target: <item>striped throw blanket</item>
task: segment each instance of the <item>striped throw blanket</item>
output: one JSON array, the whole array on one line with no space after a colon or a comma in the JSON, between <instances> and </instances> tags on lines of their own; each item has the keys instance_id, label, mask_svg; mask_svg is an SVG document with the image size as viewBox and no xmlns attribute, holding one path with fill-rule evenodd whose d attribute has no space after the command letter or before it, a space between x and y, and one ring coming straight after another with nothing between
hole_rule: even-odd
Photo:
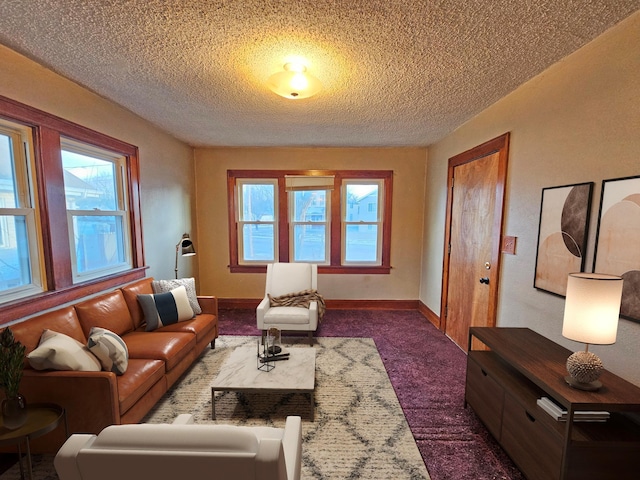
<instances>
[{"instance_id":1,"label":"striped throw blanket","mask_svg":"<svg viewBox=\"0 0 640 480\"><path fill-rule=\"evenodd\" d=\"M302 307L309 308L311 301L317 301L318 305L318 320L320 321L324 314L326 308L324 298L316 290L310 289L298 292L285 294L277 297L272 297L269 293L268 296L271 307L279 306Z\"/></svg>"}]
</instances>

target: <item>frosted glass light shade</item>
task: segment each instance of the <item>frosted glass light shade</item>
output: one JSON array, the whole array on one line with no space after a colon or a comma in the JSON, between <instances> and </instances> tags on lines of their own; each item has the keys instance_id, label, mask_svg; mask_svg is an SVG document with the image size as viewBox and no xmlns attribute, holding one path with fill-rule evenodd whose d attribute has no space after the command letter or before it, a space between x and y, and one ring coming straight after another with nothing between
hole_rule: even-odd
<instances>
[{"instance_id":1,"label":"frosted glass light shade","mask_svg":"<svg viewBox=\"0 0 640 480\"><path fill-rule=\"evenodd\" d=\"M270 76L267 82L268 87L275 93L283 97L290 99L301 99L310 97L318 93L322 88L322 84L318 79L307 72L305 66L291 63L284 64L284 71L278 72Z\"/></svg>"},{"instance_id":2,"label":"frosted glass light shade","mask_svg":"<svg viewBox=\"0 0 640 480\"><path fill-rule=\"evenodd\" d=\"M588 344L613 344L616 340L622 293L623 280L620 276L592 273L571 273L568 278L562 335L568 339Z\"/></svg>"}]
</instances>

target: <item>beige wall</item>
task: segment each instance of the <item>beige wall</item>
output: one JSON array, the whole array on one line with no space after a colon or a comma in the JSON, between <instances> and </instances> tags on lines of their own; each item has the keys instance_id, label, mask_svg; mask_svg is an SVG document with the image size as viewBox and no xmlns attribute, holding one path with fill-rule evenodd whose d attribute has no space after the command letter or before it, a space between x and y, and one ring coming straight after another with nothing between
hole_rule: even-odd
<instances>
[{"instance_id":1,"label":"beige wall","mask_svg":"<svg viewBox=\"0 0 640 480\"><path fill-rule=\"evenodd\" d=\"M7 97L116 138L139 147L141 175L141 198L145 259L149 269L146 275L158 278L174 278L175 246L184 232L192 233L197 246L197 234L192 216L195 204L192 148L158 129L148 122L117 105L33 62L0 44L0 95ZM180 275L194 275L198 264L189 258L180 260Z\"/></svg>"},{"instance_id":2,"label":"beige wall","mask_svg":"<svg viewBox=\"0 0 640 480\"><path fill-rule=\"evenodd\" d=\"M505 227L505 234L517 236L517 256L503 255L498 318L498 326L527 326L573 350L583 349L582 345L564 339L561 334L564 299L534 289L533 285L541 191L545 187L591 181L595 182L586 270L591 272L602 180L640 174L640 11L580 50L550 68L489 108L429 149L423 263L420 299L435 312L439 312L442 275L447 159L506 132L511 132ZM611 346L595 346L590 348L602 358L607 368L640 385L640 324L621 319L617 343Z\"/></svg>"},{"instance_id":3,"label":"beige wall","mask_svg":"<svg viewBox=\"0 0 640 480\"><path fill-rule=\"evenodd\" d=\"M393 195L391 261L392 269L390 275L319 275L318 288L327 299L418 299L420 272L419 255L421 248L426 149L422 148L251 148L199 148L195 151L197 187L197 219L201 241L198 253L201 291L206 294L214 294L221 298L261 298L264 294L265 274L230 274L228 267L229 259L226 178L228 169L295 169L394 170Z\"/></svg>"}]
</instances>

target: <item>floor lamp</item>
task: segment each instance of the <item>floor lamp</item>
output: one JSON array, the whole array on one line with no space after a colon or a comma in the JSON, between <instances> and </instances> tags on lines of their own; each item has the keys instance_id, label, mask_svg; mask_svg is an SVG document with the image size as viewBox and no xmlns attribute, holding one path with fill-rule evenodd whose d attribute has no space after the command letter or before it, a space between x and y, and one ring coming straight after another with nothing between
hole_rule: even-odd
<instances>
[{"instance_id":1,"label":"floor lamp","mask_svg":"<svg viewBox=\"0 0 640 480\"><path fill-rule=\"evenodd\" d=\"M188 234L184 233L180 241L176 245L175 268L175 278L178 279L178 257L180 250L182 256L193 256L196 254L195 249L191 240Z\"/></svg>"}]
</instances>

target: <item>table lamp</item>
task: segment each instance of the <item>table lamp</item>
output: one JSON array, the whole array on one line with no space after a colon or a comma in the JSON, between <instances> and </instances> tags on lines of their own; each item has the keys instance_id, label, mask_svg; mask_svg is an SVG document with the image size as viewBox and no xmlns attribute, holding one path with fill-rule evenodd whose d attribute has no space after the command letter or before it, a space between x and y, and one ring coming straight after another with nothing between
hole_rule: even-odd
<instances>
[{"instance_id":1,"label":"table lamp","mask_svg":"<svg viewBox=\"0 0 640 480\"><path fill-rule=\"evenodd\" d=\"M175 268L175 278L178 279L178 256L180 251L182 256L192 256L196 254L195 249L191 240L188 234L184 233L180 241L176 245Z\"/></svg>"},{"instance_id":2,"label":"table lamp","mask_svg":"<svg viewBox=\"0 0 640 480\"><path fill-rule=\"evenodd\" d=\"M618 276L594 273L570 273L568 278L562 334L565 338L586 344L585 351L575 352L567 359L567 370L570 375L564 378L570 386L578 389L591 391L598 390L603 384L597 380L604 368L599 357L588 351L589 344L595 344L606 345L615 343L621 302L623 279Z\"/></svg>"}]
</instances>

